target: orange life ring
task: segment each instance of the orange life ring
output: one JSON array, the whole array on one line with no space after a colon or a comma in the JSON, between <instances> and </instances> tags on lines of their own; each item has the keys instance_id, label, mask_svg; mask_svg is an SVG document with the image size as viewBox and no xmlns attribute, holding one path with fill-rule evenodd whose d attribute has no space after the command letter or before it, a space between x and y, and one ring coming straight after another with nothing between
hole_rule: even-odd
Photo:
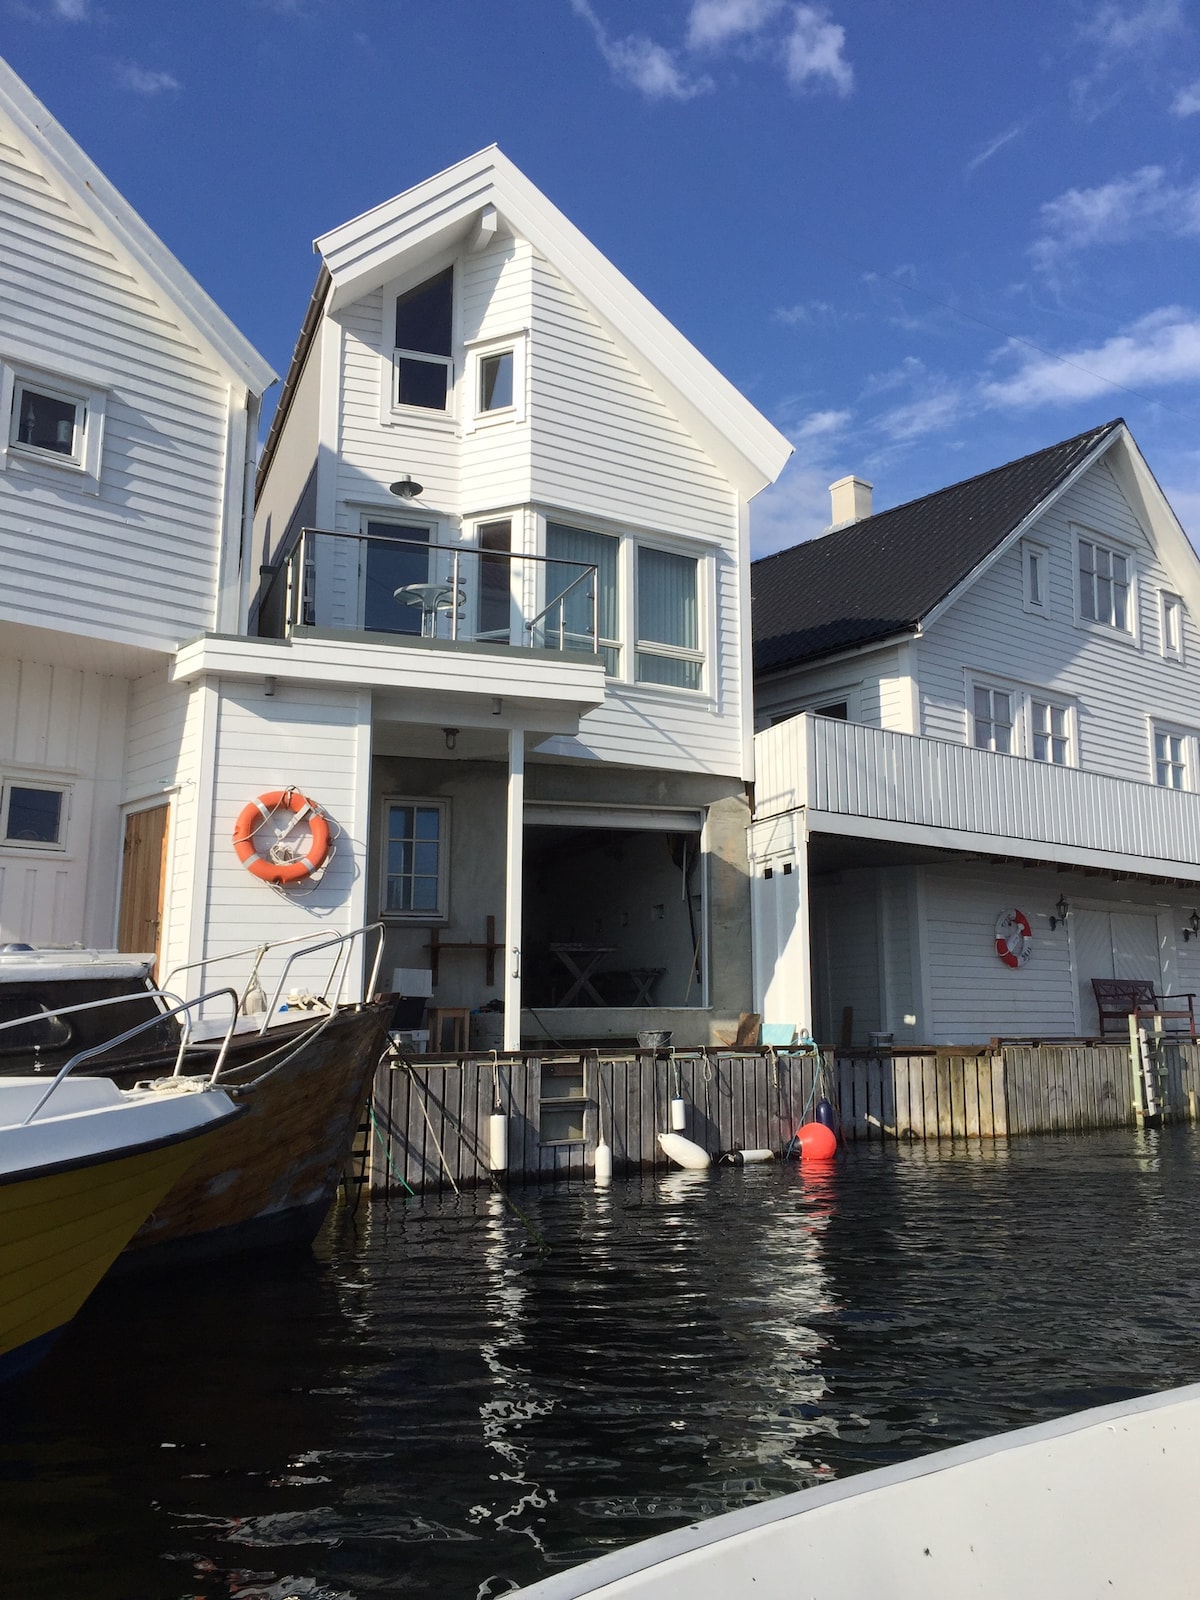
<instances>
[{"instance_id":1,"label":"orange life ring","mask_svg":"<svg viewBox=\"0 0 1200 1600\"><path fill-rule=\"evenodd\" d=\"M1001 960L1009 967L1016 968L1026 964L1032 952L1032 940L1030 923L1024 913L1014 908L1002 912L995 925L995 937L996 951Z\"/></svg>"},{"instance_id":2,"label":"orange life ring","mask_svg":"<svg viewBox=\"0 0 1200 1600\"><path fill-rule=\"evenodd\" d=\"M253 876L275 885L290 884L312 876L320 870L328 854L331 837L329 823L317 807L295 788L265 793L246 805L238 816L233 833L233 844L239 860ZM256 851L254 836L258 829L275 811L285 809L297 815L306 815L312 842L306 855L289 861L278 861Z\"/></svg>"}]
</instances>

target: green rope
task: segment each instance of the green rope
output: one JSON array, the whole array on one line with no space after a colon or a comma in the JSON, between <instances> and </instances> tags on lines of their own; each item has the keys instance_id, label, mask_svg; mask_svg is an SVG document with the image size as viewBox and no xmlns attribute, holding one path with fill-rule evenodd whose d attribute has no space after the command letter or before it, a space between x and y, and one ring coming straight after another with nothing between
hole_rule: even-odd
<instances>
[{"instance_id":1,"label":"green rope","mask_svg":"<svg viewBox=\"0 0 1200 1600\"><path fill-rule=\"evenodd\" d=\"M369 1118L373 1129L381 1145L389 1168L393 1176L411 1197L416 1198L415 1193L397 1169L393 1161L386 1141L376 1118L373 1105L369 1105Z\"/></svg>"}]
</instances>

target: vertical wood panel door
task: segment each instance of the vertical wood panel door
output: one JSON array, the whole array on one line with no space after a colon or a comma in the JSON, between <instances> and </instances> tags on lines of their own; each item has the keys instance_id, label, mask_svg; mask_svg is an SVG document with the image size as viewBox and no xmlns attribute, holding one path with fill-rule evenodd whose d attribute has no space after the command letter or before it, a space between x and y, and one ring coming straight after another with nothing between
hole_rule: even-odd
<instances>
[{"instance_id":1,"label":"vertical wood panel door","mask_svg":"<svg viewBox=\"0 0 1200 1600\"><path fill-rule=\"evenodd\" d=\"M169 805L164 804L129 814L126 818L123 851L123 864L118 929L118 949L128 952L153 952L159 957L165 888Z\"/></svg>"}]
</instances>

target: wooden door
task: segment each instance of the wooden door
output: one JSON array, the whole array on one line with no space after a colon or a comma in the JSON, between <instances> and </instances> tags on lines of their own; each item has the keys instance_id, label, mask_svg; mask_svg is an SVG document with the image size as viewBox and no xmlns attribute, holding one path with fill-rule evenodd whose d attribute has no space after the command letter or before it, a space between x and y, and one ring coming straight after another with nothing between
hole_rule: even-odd
<instances>
[{"instance_id":1,"label":"wooden door","mask_svg":"<svg viewBox=\"0 0 1200 1600\"><path fill-rule=\"evenodd\" d=\"M127 814L125 826L120 906L118 926L118 949L129 952L153 952L159 956L165 891L169 804L165 804Z\"/></svg>"}]
</instances>

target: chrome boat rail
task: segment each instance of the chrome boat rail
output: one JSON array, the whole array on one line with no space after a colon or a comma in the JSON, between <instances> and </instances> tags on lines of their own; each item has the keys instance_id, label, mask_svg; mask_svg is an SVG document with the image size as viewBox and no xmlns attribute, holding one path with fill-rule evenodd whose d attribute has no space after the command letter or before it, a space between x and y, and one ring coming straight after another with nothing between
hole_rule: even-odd
<instances>
[{"instance_id":1,"label":"chrome boat rail","mask_svg":"<svg viewBox=\"0 0 1200 1600\"><path fill-rule=\"evenodd\" d=\"M353 942L374 932L379 936L368 983L360 990L358 998L331 1002L332 1007L338 1004L360 1004L375 991L382 960L385 932L383 921L377 921L346 932L314 937L310 932L245 947L173 967L163 982L164 990L184 973L200 971L219 963L253 957L253 965L239 997L239 1010L250 992L257 984L263 961L268 955L294 945L301 946L288 956L271 1002L267 1006L260 1032L265 1032L267 1024L274 1014L288 974L297 960L327 948L336 949L324 989L326 995L340 995L348 971Z\"/></svg>"}]
</instances>

